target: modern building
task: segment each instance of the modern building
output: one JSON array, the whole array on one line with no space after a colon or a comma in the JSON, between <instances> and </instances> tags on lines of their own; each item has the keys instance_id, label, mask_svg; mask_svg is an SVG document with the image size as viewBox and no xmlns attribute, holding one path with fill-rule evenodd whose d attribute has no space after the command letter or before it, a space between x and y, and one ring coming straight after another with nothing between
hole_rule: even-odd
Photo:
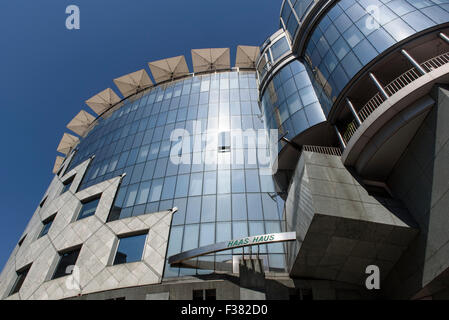
<instances>
[{"instance_id":1,"label":"modern building","mask_svg":"<svg viewBox=\"0 0 449 320\"><path fill-rule=\"evenodd\" d=\"M56 157L54 177L0 276L0 297L6 299L449 299L449 142L449 0L345 0L341 1L283 0L280 13L280 28L259 47L238 46L234 68L230 63L229 48L192 49L192 73L182 55L148 63L152 77L143 69L113 80L121 96L109 87L85 102L95 115L82 110L66 127L74 133L65 133L56 151L66 155Z\"/></svg>"}]
</instances>

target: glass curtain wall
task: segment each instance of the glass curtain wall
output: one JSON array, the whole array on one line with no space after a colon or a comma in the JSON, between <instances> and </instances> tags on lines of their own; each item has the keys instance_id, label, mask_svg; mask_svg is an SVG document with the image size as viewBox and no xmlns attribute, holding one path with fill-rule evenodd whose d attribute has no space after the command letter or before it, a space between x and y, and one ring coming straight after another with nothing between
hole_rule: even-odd
<instances>
[{"instance_id":1,"label":"glass curtain wall","mask_svg":"<svg viewBox=\"0 0 449 320\"><path fill-rule=\"evenodd\" d=\"M278 232L282 231L282 200L275 192L272 176L261 173L260 169L267 166L265 158L262 165L260 155L269 154L268 144L244 139L240 144L231 139L231 148L219 148L219 142L208 144L208 136L211 132L226 133L219 136L232 136L234 132L257 130L264 128L257 100L258 96L255 72L226 72L186 78L153 88L136 101L128 101L108 118L103 120L80 142L78 150L72 162L72 168L94 154L94 158L81 185L80 190L126 172L115 200L109 220L115 220L169 209L175 207L179 208L173 219L167 256L205 245L251 235ZM285 268L283 245L278 244L260 246L259 253L267 255L270 268ZM170 155L179 148L179 140L170 139L174 129L183 130L192 136L188 145L182 144L181 151L186 163L174 164ZM165 277L208 272L203 270L171 268L166 266ZM242 252L234 250L202 258L214 262L232 259L232 253ZM215 160L205 162L205 157Z\"/></svg>"}]
</instances>

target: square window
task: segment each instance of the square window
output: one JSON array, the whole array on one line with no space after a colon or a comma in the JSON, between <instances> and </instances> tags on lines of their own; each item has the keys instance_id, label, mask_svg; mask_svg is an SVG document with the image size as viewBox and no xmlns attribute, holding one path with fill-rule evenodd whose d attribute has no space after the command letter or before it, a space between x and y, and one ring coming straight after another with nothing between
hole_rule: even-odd
<instances>
[{"instance_id":1,"label":"square window","mask_svg":"<svg viewBox=\"0 0 449 320\"><path fill-rule=\"evenodd\" d=\"M82 206L78 215L77 220L80 220L88 217L94 215L97 207L100 200L100 196L99 196L95 198L87 201L86 202L82 202Z\"/></svg>"},{"instance_id":2,"label":"square window","mask_svg":"<svg viewBox=\"0 0 449 320\"><path fill-rule=\"evenodd\" d=\"M48 218L44 221L43 222L43 227L40 233L38 238L42 237L48 233L51 226L53 222L56 215L56 214Z\"/></svg>"},{"instance_id":3,"label":"square window","mask_svg":"<svg viewBox=\"0 0 449 320\"><path fill-rule=\"evenodd\" d=\"M79 246L79 248L68 251L61 253L60 254L60 258L57 266L52 278L53 279L59 278L68 275L72 273L74 267L70 267L75 265L79 255L81 249Z\"/></svg>"},{"instance_id":4,"label":"square window","mask_svg":"<svg viewBox=\"0 0 449 320\"><path fill-rule=\"evenodd\" d=\"M29 265L23 269L22 270L17 272L17 277L14 283L9 295L12 295L18 292L19 292L20 289L25 280L26 277L31 267L31 265Z\"/></svg>"},{"instance_id":5,"label":"square window","mask_svg":"<svg viewBox=\"0 0 449 320\"><path fill-rule=\"evenodd\" d=\"M134 262L142 260L143 252L146 238L147 234L142 234L138 235L130 236L120 238L118 248L114 260L113 265L115 265Z\"/></svg>"}]
</instances>

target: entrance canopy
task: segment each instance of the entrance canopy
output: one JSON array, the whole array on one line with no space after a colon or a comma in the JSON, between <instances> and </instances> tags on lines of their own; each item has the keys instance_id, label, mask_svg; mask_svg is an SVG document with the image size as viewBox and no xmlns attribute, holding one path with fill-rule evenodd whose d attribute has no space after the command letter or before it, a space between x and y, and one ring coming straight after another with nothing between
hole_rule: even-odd
<instances>
[{"instance_id":1,"label":"entrance canopy","mask_svg":"<svg viewBox=\"0 0 449 320\"><path fill-rule=\"evenodd\" d=\"M178 254L169 257L168 261L170 265L178 264L186 260L205 255L217 252L233 249L250 246L255 246L263 244L281 242L292 241L296 241L296 232L285 232L283 233L276 233L253 236L221 242L182 252Z\"/></svg>"}]
</instances>

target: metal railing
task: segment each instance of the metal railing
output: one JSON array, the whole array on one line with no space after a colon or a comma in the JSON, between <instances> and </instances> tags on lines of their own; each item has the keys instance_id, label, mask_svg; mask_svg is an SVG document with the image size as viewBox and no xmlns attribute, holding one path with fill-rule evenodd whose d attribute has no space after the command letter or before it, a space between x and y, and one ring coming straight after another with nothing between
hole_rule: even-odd
<instances>
[{"instance_id":1,"label":"metal railing","mask_svg":"<svg viewBox=\"0 0 449 320\"><path fill-rule=\"evenodd\" d=\"M411 68L385 86L384 89L390 97L423 75L415 68ZM362 122L366 120L381 104L387 100L380 92L377 92L357 113ZM444 65L449 63L449 52L447 52L430 59L420 64L426 72L430 72ZM355 120L352 120L346 128L342 136L346 144L357 130L357 124Z\"/></svg>"},{"instance_id":2,"label":"metal railing","mask_svg":"<svg viewBox=\"0 0 449 320\"><path fill-rule=\"evenodd\" d=\"M435 57L428 60L422 63L421 65L427 72L431 72L431 71L440 67L448 63L449 63L449 52L447 52Z\"/></svg>"},{"instance_id":3,"label":"metal railing","mask_svg":"<svg viewBox=\"0 0 449 320\"><path fill-rule=\"evenodd\" d=\"M318 153L330 155L341 156L342 154L340 148L334 147L316 146L310 145L303 145L303 151L313 152Z\"/></svg>"},{"instance_id":4,"label":"metal railing","mask_svg":"<svg viewBox=\"0 0 449 320\"><path fill-rule=\"evenodd\" d=\"M388 96L391 96L417 79L422 76L416 69L417 68L413 68L408 70L392 81L384 87L385 91L387 92Z\"/></svg>"},{"instance_id":5,"label":"metal railing","mask_svg":"<svg viewBox=\"0 0 449 320\"><path fill-rule=\"evenodd\" d=\"M386 100L382 95L378 92L366 103L358 113L359 117L362 122L380 105Z\"/></svg>"}]
</instances>

